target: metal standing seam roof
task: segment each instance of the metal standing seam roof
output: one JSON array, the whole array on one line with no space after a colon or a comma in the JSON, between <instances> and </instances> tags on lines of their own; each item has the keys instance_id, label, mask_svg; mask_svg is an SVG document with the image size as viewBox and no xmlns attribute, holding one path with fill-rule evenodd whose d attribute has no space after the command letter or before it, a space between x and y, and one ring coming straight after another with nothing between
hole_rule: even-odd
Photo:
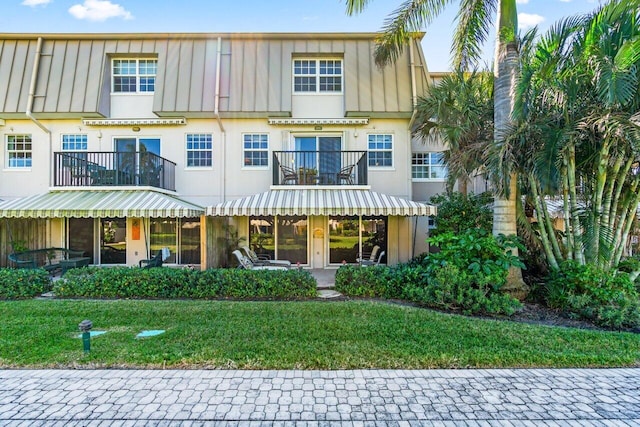
<instances>
[{"instance_id":1,"label":"metal standing seam roof","mask_svg":"<svg viewBox=\"0 0 640 427\"><path fill-rule=\"evenodd\" d=\"M149 190L125 190L91 191L54 191L0 203L0 218L52 218L75 217L85 218L98 217L198 217L204 213L204 208L167 194Z\"/></svg>"},{"instance_id":2,"label":"metal standing seam roof","mask_svg":"<svg viewBox=\"0 0 640 427\"><path fill-rule=\"evenodd\" d=\"M298 215L360 215L373 216L377 215L394 216L427 216L436 214L436 207L429 205L367 190L355 189L275 189L269 191L238 199L224 202L214 206L207 207L205 215L214 216L244 216L277 215L289 216Z\"/></svg>"}]
</instances>

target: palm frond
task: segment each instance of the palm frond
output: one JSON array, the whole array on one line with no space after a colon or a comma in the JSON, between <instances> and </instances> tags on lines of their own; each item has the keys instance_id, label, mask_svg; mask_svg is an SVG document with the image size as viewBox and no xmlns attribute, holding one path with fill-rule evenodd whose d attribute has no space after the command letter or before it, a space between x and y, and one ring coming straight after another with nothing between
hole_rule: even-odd
<instances>
[{"instance_id":1,"label":"palm frond","mask_svg":"<svg viewBox=\"0 0 640 427\"><path fill-rule=\"evenodd\" d=\"M351 16L355 14L361 13L367 6L370 2L372 0L346 0L346 11L347 15Z\"/></svg>"},{"instance_id":2,"label":"palm frond","mask_svg":"<svg viewBox=\"0 0 640 427\"><path fill-rule=\"evenodd\" d=\"M461 0L459 10L457 16L457 25L452 47L453 63L455 68L468 69L477 64L478 59L480 56L482 47L487 40L491 26L496 13L496 0Z\"/></svg>"},{"instance_id":3,"label":"palm frond","mask_svg":"<svg viewBox=\"0 0 640 427\"><path fill-rule=\"evenodd\" d=\"M387 17L384 22L381 32L376 42L376 48L374 54L375 62L380 68L396 61L399 56L403 51L405 46L410 39L412 33L420 31L423 26L428 26L442 11L446 5L453 0L407 0Z\"/></svg>"}]
</instances>

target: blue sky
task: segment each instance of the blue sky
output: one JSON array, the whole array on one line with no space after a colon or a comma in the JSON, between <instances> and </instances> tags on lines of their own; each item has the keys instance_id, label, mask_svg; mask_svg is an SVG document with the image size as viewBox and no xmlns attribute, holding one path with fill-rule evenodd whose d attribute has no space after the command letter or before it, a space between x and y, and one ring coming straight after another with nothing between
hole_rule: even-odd
<instances>
[{"instance_id":1,"label":"blue sky","mask_svg":"<svg viewBox=\"0 0 640 427\"><path fill-rule=\"evenodd\" d=\"M372 32L379 30L385 17L401 4L402 0L372 0L364 13L350 18L345 15L344 0L155 0L3 0L0 16L0 31L6 33L125 32ZM601 0L517 0L520 28L537 24L543 30L561 17L579 13L586 13L596 8ZM449 53L456 9L455 5L426 30L423 47L430 71L444 71L449 69ZM494 42L490 41L485 48L484 62L491 61Z\"/></svg>"}]
</instances>

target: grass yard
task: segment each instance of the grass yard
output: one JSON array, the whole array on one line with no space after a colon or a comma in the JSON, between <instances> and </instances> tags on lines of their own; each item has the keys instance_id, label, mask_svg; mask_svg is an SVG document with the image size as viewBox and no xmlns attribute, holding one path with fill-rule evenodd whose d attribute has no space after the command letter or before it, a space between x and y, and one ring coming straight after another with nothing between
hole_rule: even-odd
<instances>
[{"instance_id":1,"label":"grass yard","mask_svg":"<svg viewBox=\"0 0 640 427\"><path fill-rule=\"evenodd\" d=\"M189 367L266 369L423 368L504 367L605 367L640 366L640 334L594 331L530 325L504 321L484 320L444 314L418 308L375 302L314 302L138 301L31 300L0 302L0 368L23 367ZM107 334L92 339L92 353L84 356L77 326L85 318L93 320L94 330L107 330ZM134 335L145 329L166 329L165 335L136 340Z\"/></svg>"}]
</instances>

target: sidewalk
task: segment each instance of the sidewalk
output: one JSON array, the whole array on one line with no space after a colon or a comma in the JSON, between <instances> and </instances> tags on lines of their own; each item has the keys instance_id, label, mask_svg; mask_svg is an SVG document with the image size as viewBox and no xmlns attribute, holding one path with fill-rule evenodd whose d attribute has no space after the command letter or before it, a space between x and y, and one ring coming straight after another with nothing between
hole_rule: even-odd
<instances>
[{"instance_id":1,"label":"sidewalk","mask_svg":"<svg viewBox=\"0 0 640 427\"><path fill-rule=\"evenodd\" d=\"M365 370L343 371L241 371L217 370L0 370L0 426L73 426L122 425L126 426L275 425L319 426L323 425L384 426L440 425L445 426L479 425L534 426L640 426L640 369L539 369L509 369L505 370Z\"/></svg>"}]
</instances>

